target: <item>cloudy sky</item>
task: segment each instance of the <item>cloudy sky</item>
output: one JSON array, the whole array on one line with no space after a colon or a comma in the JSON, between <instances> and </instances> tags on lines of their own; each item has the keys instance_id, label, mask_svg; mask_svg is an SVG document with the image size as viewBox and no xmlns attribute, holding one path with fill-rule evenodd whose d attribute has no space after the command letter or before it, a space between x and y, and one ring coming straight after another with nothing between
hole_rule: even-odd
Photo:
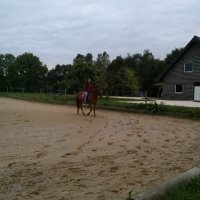
<instances>
[{"instance_id":1,"label":"cloudy sky","mask_svg":"<svg viewBox=\"0 0 200 200\"><path fill-rule=\"evenodd\" d=\"M56 64L71 64L78 53L85 54L91 52L95 60L98 53L105 51L109 54L111 60L115 58L119 55L126 57L128 53L132 55L136 53L143 53L144 49L149 49L153 53L156 58L162 59L175 48L184 47L191 39L195 35L200 36L200 0L97 0L4 0L0 0L0 53L11 53L16 56L26 52L30 52L39 57L42 62L50 68L55 67Z\"/></svg>"}]
</instances>

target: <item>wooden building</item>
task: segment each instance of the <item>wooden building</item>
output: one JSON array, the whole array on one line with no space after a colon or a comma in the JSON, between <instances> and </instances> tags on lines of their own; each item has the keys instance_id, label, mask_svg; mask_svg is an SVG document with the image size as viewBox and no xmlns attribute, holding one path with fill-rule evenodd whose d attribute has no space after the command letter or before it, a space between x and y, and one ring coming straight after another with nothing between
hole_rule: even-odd
<instances>
[{"instance_id":1,"label":"wooden building","mask_svg":"<svg viewBox=\"0 0 200 200\"><path fill-rule=\"evenodd\" d=\"M171 64L157 79L158 83L162 83L163 86L162 91L162 96L164 99L185 100L195 100L200 101L200 37L194 36L181 52L180 54Z\"/></svg>"}]
</instances>

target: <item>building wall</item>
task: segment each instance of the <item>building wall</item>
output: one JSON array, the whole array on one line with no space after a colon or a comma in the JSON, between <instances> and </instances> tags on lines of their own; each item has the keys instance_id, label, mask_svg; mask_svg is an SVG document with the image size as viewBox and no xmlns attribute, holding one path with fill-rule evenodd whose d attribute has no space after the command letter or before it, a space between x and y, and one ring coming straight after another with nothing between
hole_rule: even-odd
<instances>
[{"instance_id":1,"label":"building wall","mask_svg":"<svg viewBox=\"0 0 200 200\"><path fill-rule=\"evenodd\" d=\"M194 100L194 82L200 82L200 45L198 44L193 44L181 58L171 69L165 76L163 80L164 85L163 88L163 98L168 99L190 100ZM184 72L184 64L190 62L194 63L193 64L193 72ZM175 85L177 84L182 84L182 91L184 91L180 94L176 94L175 91Z\"/></svg>"}]
</instances>

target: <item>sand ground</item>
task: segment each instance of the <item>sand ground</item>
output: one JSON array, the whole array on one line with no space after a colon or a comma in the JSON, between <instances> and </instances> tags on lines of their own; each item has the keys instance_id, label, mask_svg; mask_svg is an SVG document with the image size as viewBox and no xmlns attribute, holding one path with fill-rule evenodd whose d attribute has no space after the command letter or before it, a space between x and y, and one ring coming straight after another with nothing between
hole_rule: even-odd
<instances>
[{"instance_id":1,"label":"sand ground","mask_svg":"<svg viewBox=\"0 0 200 200\"><path fill-rule=\"evenodd\" d=\"M0 97L0 199L7 199L11 200L22 199L45 199L60 200L64 199L73 200L109 200L107 199L123 200L128 196L128 192L132 190L135 193L152 187L166 180L199 164L200 160L199 151L200 153L200 122L174 118L98 110L96 118L92 116L86 117L76 114L76 108L72 106L52 105L4 98Z\"/></svg>"}]
</instances>

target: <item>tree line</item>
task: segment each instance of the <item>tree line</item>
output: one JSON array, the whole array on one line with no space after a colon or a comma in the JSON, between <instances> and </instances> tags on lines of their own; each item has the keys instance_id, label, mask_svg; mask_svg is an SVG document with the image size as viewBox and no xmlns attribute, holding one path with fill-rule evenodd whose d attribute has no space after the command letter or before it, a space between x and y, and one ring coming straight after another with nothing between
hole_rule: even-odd
<instances>
[{"instance_id":1,"label":"tree line","mask_svg":"<svg viewBox=\"0 0 200 200\"><path fill-rule=\"evenodd\" d=\"M146 91L150 92L152 97L156 94L155 87L155 80L158 76L174 59L180 52L183 48L176 48L170 52L172 53L167 54L165 59L161 60L155 58L153 54L149 50L145 50L142 54L138 53L133 55L128 54L125 58L118 56L113 60L111 61L107 52L99 53L97 56L96 61L91 53L87 53L86 55L78 54L73 60L73 64L62 64L64 65L57 64L54 68L50 69L40 61L39 57L36 56L31 53L24 53L16 57L11 54L0 54L0 91L9 91L13 88L23 88L24 91L29 92L37 91L41 87L43 91L50 92L56 92L66 90L70 93L79 91L83 89L83 86L86 79L91 78L94 85L100 85L103 89L104 93L110 95L132 95L139 94L139 92Z\"/></svg>"}]
</instances>

